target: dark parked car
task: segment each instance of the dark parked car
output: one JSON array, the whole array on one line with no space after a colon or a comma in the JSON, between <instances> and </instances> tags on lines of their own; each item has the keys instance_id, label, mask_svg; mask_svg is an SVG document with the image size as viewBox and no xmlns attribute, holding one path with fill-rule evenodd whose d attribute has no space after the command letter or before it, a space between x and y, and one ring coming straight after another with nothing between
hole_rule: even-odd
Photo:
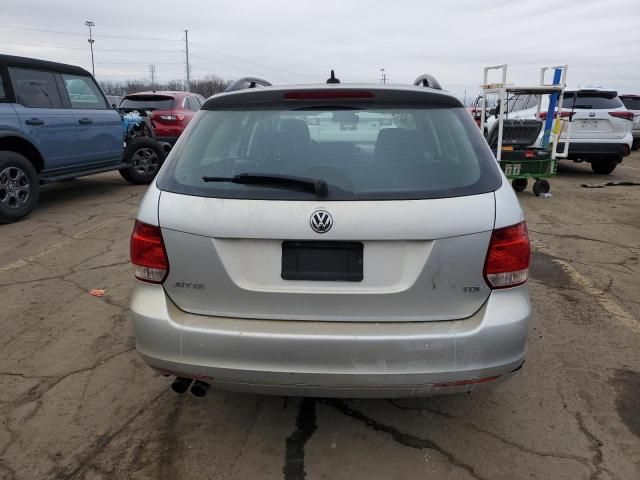
<instances>
[{"instance_id":1,"label":"dark parked car","mask_svg":"<svg viewBox=\"0 0 640 480\"><path fill-rule=\"evenodd\" d=\"M150 183L164 158L164 149L156 140L135 135L127 136L121 114L114 109L90 73L80 67L22 57L0 55L0 222L6 223L18 220L29 214L37 204L41 184L119 169L123 177L132 183Z\"/></svg>"}]
</instances>

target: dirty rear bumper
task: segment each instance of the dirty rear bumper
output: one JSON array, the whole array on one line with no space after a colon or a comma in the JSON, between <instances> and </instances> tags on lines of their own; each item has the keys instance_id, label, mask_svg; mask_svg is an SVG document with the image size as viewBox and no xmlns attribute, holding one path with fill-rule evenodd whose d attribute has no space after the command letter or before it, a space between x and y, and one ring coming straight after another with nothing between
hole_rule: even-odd
<instances>
[{"instance_id":1,"label":"dirty rear bumper","mask_svg":"<svg viewBox=\"0 0 640 480\"><path fill-rule=\"evenodd\" d=\"M629 154L630 146L625 143L604 143L571 141L569 145L568 159L579 159L586 160L608 158L613 158L620 159ZM564 142L559 142L557 150L561 153L564 149Z\"/></svg>"},{"instance_id":2,"label":"dirty rear bumper","mask_svg":"<svg viewBox=\"0 0 640 480\"><path fill-rule=\"evenodd\" d=\"M470 318L454 321L394 323L282 321L211 317L186 313L176 307L160 286L138 282L132 299L131 312L138 351L149 365L165 373L203 379L223 389L265 394L337 397L401 397L463 392L499 383L512 375L523 363L531 310L527 286L494 291L483 307Z\"/></svg>"}]
</instances>

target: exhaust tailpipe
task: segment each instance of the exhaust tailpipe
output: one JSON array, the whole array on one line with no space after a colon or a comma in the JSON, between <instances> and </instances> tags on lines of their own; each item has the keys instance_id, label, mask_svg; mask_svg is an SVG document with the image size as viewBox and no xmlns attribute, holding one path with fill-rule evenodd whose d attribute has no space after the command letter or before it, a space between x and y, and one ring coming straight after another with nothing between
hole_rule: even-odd
<instances>
[{"instance_id":1,"label":"exhaust tailpipe","mask_svg":"<svg viewBox=\"0 0 640 480\"><path fill-rule=\"evenodd\" d=\"M176 377L171 386L172 390L178 394L182 394L186 392L191 384L192 380L191 378L181 377Z\"/></svg>"},{"instance_id":2,"label":"exhaust tailpipe","mask_svg":"<svg viewBox=\"0 0 640 480\"><path fill-rule=\"evenodd\" d=\"M195 380L191 388L191 392L194 396L199 397L204 397L207 393L209 388L209 384L205 382L199 380Z\"/></svg>"}]
</instances>

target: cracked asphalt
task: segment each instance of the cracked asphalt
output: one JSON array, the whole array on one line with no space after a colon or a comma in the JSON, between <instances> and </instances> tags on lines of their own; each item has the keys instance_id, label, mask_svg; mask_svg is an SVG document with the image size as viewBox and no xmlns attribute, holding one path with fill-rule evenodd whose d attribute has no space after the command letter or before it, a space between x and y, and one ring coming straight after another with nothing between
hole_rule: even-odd
<instances>
[{"instance_id":1,"label":"cracked asphalt","mask_svg":"<svg viewBox=\"0 0 640 480\"><path fill-rule=\"evenodd\" d=\"M525 367L516 378L491 390L463 395L389 401L279 398L212 391L205 399L172 393L167 379L149 370L136 355L127 309L133 276L128 261L128 239L143 187L128 186L117 174L106 174L44 187L39 209L26 221L0 228L0 479L286 479L442 479L639 479L640 470L640 186L614 186L597 189L582 188L580 184L618 180L640 181L640 152L636 152L610 177L593 176L587 166L569 163L561 167L559 178L552 179L552 198L538 200L529 190L521 194L534 247L530 286L535 313ZM105 297L93 297L87 292L96 288L106 289Z\"/></svg>"}]
</instances>

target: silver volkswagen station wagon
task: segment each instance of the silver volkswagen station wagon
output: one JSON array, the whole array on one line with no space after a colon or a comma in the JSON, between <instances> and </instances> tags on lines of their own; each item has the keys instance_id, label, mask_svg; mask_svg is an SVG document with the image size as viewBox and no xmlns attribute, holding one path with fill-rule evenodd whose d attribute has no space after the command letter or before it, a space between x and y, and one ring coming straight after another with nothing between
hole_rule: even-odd
<instances>
[{"instance_id":1,"label":"silver volkswagen station wagon","mask_svg":"<svg viewBox=\"0 0 640 480\"><path fill-rule=\"evenodd\" d=\"M471 117L457 97L443 91L431 76L423 76L412 86L331 83L299 86L274 86L256 79L242 79L223 93L209 98L179 140L142 200L131 239L131 257L137 279L130 307L138 351L152 368L174 378L172 389L203 397L209 388L282 395L338 397L403 397L465 392L502 382L523 366L531 310L527 282L531 250L520 203Z\"/></svg>"}]
</instances>

